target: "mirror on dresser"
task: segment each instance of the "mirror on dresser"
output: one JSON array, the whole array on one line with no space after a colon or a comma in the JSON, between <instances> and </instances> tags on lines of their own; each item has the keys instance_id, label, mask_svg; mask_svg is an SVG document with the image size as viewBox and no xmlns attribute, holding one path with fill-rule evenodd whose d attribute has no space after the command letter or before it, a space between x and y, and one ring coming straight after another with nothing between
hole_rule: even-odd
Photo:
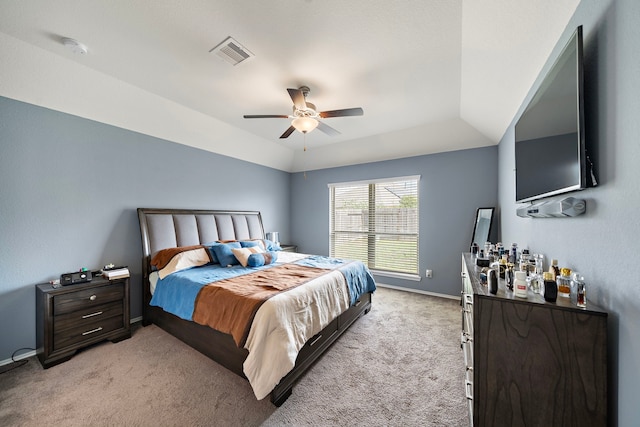
<instances>
[{"instance_id":1,"label":"mirror on dresser","mask_svg":"<svg viewBox=\"0 0 640 427\"><path fill-rule=\"evenodd\" d=\"M471 243L470 246L474 243L481 247L488 241L491 231L493 215L494 215L494 207L485 207L477 209Z\"/></svg>"}]
</instances>

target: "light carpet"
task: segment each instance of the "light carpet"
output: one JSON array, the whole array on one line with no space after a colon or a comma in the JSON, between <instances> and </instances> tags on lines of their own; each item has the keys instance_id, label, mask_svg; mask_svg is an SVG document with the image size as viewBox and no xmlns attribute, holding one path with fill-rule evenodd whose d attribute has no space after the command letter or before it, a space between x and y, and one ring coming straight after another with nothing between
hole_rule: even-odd
<instances>
[{"instance_id":1,"label":"light carpet","mask_svg":"<svg viewBox=\"0 0 640 427\"><path fill-rule=\"evenodd\" d=\"M116 344L105 342L79 352L71 360L44 371L35 357L24 366L0 375L0 426L285 426L468 426L463 380L463 358L460 348L460 307L457 301L379 287L374 295L372 312L360 318L294 386L292 396L278 409L267 398L257 402L247 381L230 372L155 326L134 327L132 338Z\"/></svg>"}]
</instances>

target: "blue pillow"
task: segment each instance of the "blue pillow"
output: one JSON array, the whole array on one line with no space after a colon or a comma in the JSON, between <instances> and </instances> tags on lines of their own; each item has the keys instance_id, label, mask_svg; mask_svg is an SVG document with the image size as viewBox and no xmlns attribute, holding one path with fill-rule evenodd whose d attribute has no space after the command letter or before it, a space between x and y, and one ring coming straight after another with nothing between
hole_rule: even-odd
<instances>
[{"instance_id":1,"label":"blue pillow","mask_svg":"<svg viewBox=\"0 0 640 427\"><path fill-rule=\"evenodd\" d=\"M213 265L214 264L219 264L219 261L213 249L213 247L222 244L217 242L215 243L210 243L205 245L211 257Z\"/></svg>"},{"instance_id":2,"label":"blue pillow","mask_svg":"<svg viewBox=\"0 0 640 427\"><path fill-rule=\"evenodd\" d=\"M239 262L232 252L231 248L241 248L241 244L238 242L230 242L228 243L222 243L211 246L211 250L215 253L215 257L222 266L237 265L239 264Z\"/></svg>"},{"instance_id":3,"label":"blue pillow","mask_svg":"<svg viewBox=\"0 0 640 427\"><path fill-rule=\"evenodd\" d=\"M277 259L277 252L270 251L272 252L254 253L249 256L247 262L247 267L258 267L274 263Z\"/></svg>"},{"instance_id":4,"label":"blue pillow","mask_svg":"<svg viewBox=\"0 0 640 427\"><path fill-rule=\"evenodd\" d=\"M270 240L265 239L264 241L266 248L264 248L268 251L281 251L282 249L278 244Z\"/></svg>"}]
</instances>

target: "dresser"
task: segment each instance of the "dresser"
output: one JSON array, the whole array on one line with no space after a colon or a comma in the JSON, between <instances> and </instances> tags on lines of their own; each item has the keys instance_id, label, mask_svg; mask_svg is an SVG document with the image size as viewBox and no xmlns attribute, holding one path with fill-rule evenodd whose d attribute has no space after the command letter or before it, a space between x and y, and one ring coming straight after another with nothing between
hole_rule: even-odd
<instances>
[{"instance_id":1,"label":"dresser","mask_svg":"<svg viewBox=\"0 0 640 427\"><path fill-rule=\"evenodd\" d=\"M94 277L91 282L54 288L51 284L36 284L36 353L42 365L45 369L70 359L79 349L104 340L119 341L131 337L129 303L129 278L107 280L101 277Z\"/></svg>"},{"instance_id":2,"label":"dresser","mask_svg":"<svg viewBox=\"0 0 640 427\"><path fill-rule=\"evenodd\" d=\"M586 309L577 307L570 298L559 297L555 303L547 303L542 296L529 291L528 299L517 298L506 288L504 280L499 280L497 295L490 294L487 286L480 281L480 268L475 266L473 255L467 253L462 255L462 327L461 342L465 363L465 391L472 426L579 426L607 426L607 313L589 302Z\"/></svg>"}]
</instances>

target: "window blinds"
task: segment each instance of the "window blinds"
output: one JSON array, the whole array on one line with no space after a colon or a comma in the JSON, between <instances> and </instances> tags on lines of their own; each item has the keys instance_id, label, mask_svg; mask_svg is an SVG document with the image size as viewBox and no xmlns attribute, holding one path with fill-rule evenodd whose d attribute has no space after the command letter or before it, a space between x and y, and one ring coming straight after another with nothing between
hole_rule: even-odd
<instances>
[{"instance_id":1,"label":"window blinds","mask_svg":"<svg viewBox=\"0 0 640 427\"><path fill-rule=\"evenodd\" d=\"M414 274L418 274L418 209L419 205L418 194L418 186L419 176L413 176L383 180L330 184L330 256L335 257L361 260L372 270Z\"/></svg>"}]
</instances>

